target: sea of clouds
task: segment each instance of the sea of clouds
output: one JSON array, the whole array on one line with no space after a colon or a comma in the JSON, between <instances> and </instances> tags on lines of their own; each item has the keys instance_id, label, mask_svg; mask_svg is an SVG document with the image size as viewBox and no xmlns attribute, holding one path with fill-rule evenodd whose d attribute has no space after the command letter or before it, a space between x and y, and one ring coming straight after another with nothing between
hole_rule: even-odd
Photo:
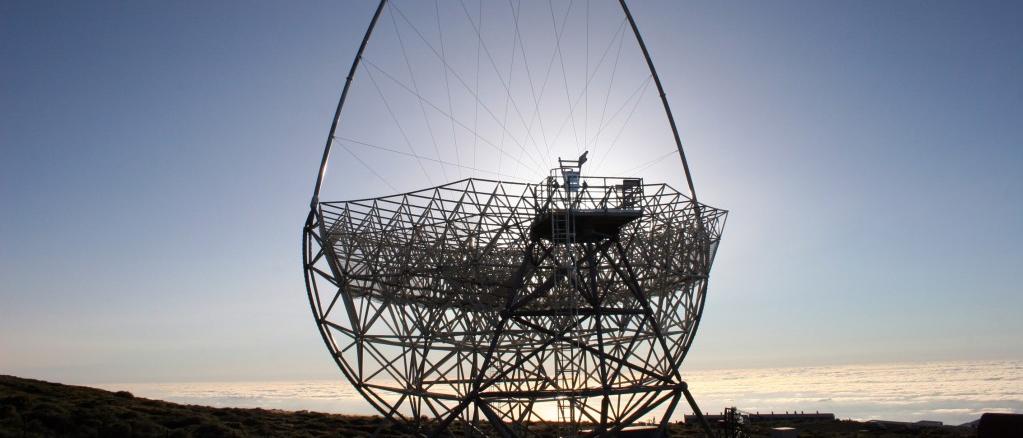
<instances>
[{"instance_id":1,"label":"sea of clouds","mask_svg":"<svg viewBox=\"0 0 1023 438\"><path fill-rule=\"evenodd\" d=\"M752 412L807 411L833 412L840 418L897 420L902 421L936 420L951 424L960 424L977 419L983 412L1023 412L1023 361L984 361L980 362L938 362L817 367L696 371L688 373L690 388L707 410L719 410L724 406L734 406Z\"/></svg>"},{"instance_id":2,"label":"sea of clouds","mask_svg":"<svg viewBox=\"0 0 1023 438\"><path fill-rule=\"evenodd\" d=\"M984 412L1023 412L1023 361L968 361L755 369L704 370L685 372L690 388L704 412L720 412L724 407L733 406L751 412L831 412L844 419L879 419L905 421L936 420L951 424L960 424L977 419ZM138 396L182 403L214 406L316 411L351 414L372 414L376 413L346 381L338 380L306 381L99 384L94 386L112 390L129 390ZM675 416L680 418L683 413L676 411Z\"/></svg>"}]
</instances>

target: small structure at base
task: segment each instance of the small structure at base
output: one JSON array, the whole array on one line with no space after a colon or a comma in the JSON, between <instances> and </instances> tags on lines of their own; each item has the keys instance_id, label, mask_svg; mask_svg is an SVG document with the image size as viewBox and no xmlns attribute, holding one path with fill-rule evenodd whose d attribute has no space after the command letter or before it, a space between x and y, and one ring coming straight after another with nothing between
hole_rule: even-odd
<instances>
[{"instance_id":1,"label":"small structure at base","mask_svg":"<svg viewBox=\"0 0 1023 438\"><path fill-rule=\"evenodd\" d=\"M749 419L750 423L776 421L832 421L836 419L834 413L806 412L765 413L755 412L743 412ZM722 421L726 420L728 415L726 412L721 414L704 414L704 418L711 422ZM683 417L686 422L693 421L697 421L697 416L688 414Z\"/></svg>"}]
</instances>

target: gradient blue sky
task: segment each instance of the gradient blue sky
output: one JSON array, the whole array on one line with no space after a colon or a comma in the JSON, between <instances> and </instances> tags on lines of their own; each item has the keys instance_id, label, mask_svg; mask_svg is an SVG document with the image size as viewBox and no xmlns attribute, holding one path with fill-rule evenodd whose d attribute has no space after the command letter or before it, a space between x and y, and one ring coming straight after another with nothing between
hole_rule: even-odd
<instances>
[{"instance_id":1,"label":"gradient blue sky","mask_svg":"<svg viewBox=\"0 0 1023 438\"><path fill-rule=\"evenodd\" d=\"M322 147L346 72L374 5L370 2L6 2L0 9L0 373L71 382L297 379L339 377L312 322L302 281L299 238ZM687 146L702 201L732 210L712 278L705 316L686 366L705 368L987 358L1023 358L1023 201L1023 9L1019 2L650 2L635 2L633 10L657 64ZM352 192L382 193L365 181L352 183Z\"/></svg>"}]
</instances>

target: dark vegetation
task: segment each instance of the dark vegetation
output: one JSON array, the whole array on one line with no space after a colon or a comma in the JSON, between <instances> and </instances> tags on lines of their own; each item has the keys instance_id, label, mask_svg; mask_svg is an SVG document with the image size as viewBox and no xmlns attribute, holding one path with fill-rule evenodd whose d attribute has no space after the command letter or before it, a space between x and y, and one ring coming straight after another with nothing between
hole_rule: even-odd
<instances>
[{"instance_id":1,"label":"dark vegetation","mask_svg":"<svg viewBox=\"0 0 1023 438\"><path fill-rule=\"evenodd\" d=\"M172 403L135 397L126 391L111 392L92 388L59 384L0 375L0 437L68 436L72 437L205 437L266 436L340 436L351 437L370 436L382 422L381 417L333 415L305 411L295 412L255 409L216 408ZM381 434L387 436L407 436L396 430Z\"/></svg>"},{"instance_id":2,"label":"dark vegetation","mask_svg":"<svg viewBox=\"0 0 1023 438\"><path fill-rule=\"evenodd\" d=\"M388 426L380 416L350 416L302 411L294 412L258 409L216 408L172 403L135 397L127 391L112 392L86 387L65 385L0 375L0 438L53 436L68 437L202 437L326 436L351 438L372 436L378 427L384 427L378 437L410 437L415 435L396 426ZM974 429L956 427L920 428L897 426L881 426L849 421L830 421L800 424L783 424L798 428L801 437L975 437ZM672 424L672 436L703 436L694 425ZM543 435L556 436L556 424L534 424L532 428ZM769 436L770 428L781 424L754 424L752 436ZM465 430L456 424L453 431Z\"/></svg>"}]
</instances>

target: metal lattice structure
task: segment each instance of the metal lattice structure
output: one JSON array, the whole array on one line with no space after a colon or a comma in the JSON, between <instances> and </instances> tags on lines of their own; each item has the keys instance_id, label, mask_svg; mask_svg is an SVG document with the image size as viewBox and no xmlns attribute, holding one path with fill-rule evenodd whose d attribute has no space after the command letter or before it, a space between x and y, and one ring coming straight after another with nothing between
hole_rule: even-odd
<instances>
[{"instance_id":1,"label":"metal lattice structure","mask_svg":"<svg viewBox=\"0 0 1023 438\"><path fill-rule=\"evenodd\" d=\"M346 377L382 412L411 421L425 415L449 423L460 416L469 423L482 415L496 428L508 427L511 433L524 434L513 426L550 418L550 408L558 409L559 419L610 432L635 421L666 400L676 403L686 387L679 371L702 312L709 273L726 212L698 204L665 184L644 185L627 178L584 178L576 193L553 177L539 185L468 179L412 193L364 200L320 203L306 234L307 278L311 284L314 309L322 332ZM555 217L567 214L571 222L569 232L559 237Z\"/></svg>"},{"instance_id":2,"label":"metal lattice structure","mask_svg":"<svg viewBox=\"0 0 1023 438\"><path fill-rule=\"evenodd\" d=\"M684 195L666 184L646 184L641 178L583 176L584 155L577 161L561 161L542 182L526 183L470 178L404 194L339 202L320 202L320 188L340 112L362 53L383 7L382 0L352 66L328 139L303 237L304 270L310 304L323 339L346 378L380 413L428 435L451 433L481 436L527 436L551 432L539 424L556 420L561 436L614 434L661 408L661 431L683 396L698 415L699 411L680 370L697 329L704 307L708 278L727 212L698 203L674 123L667 110L691 193ZM623 1L622 6L638 38L639 34ZM661 87L651 62L650 67L657 86Z\"/></svg>"}]
</instances>

